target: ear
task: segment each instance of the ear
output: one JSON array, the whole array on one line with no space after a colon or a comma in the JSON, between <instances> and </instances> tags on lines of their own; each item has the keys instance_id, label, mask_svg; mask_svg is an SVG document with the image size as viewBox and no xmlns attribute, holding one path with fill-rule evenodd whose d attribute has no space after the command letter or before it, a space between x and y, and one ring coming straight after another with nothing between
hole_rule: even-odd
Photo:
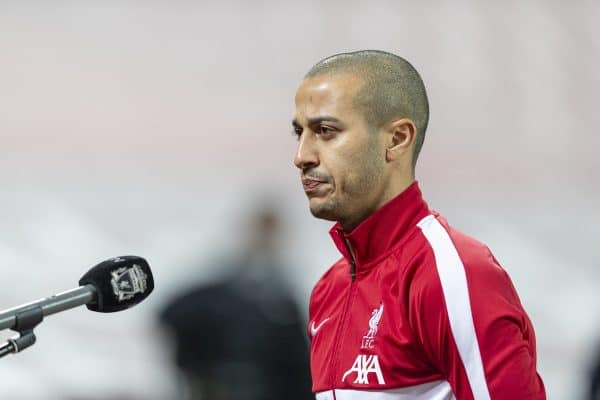
<instances>
[{"instance_id":1,"label":"ear","mask_svg":"<svg viewBox=\"0 0 600 400\"><path fill-rule=\"evenodd\" d=\"M388 138L386 150L386 161L393 161L407 155L412 156L412 149L416 134L416 128L414 122L406 118L395 120L387 125L385 130Z\"/></svg>"}]
</instances>

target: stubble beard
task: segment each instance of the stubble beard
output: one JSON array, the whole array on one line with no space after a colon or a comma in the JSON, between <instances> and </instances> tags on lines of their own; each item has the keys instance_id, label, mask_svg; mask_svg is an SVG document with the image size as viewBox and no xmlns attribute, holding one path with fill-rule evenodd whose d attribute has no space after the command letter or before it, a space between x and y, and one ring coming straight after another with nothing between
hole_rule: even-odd
<instances>
[{"instance_id":1,"label":"stubble beard","mask_svg":"<svg viewBox=\"0 0 600 400\"><path fill-rule=\"evenodd\" d=\"M337 206L337 202L333 199L327 199L320 201L316 204L311 199L309 206L311 213L314 217L321 219L333 221L338 221L338 215L339 209Z\"/></svg>"},{"instance_id":2,"label":"stubble beard","mask_svg":"<svg viewBox=\"0 0 600 400\"><path fill-rule=\"evenodd\" d=\"M345 231L349 232L372 213L376 210L372 200L378 196L372 190L378 190L381 182L383 172L376 160L374 151L370 151L365 156L363 160L358 160L352 165L362 165L362 168L358 170L359 174L348 180L343 187L334 186L334 191L323 199L315 199L315 202L310 201L310 210L312 215L317 218L327 220L340 222Z\"/></svg>"}]
</instances>

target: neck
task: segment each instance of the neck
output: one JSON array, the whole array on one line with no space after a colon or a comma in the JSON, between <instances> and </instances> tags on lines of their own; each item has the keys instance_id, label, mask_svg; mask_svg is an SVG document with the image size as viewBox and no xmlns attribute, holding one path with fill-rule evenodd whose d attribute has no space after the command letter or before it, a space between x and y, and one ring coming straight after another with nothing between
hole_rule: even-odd
<instances>
[{"instance_id":1,"label":"neck","mask_svg":"<svg viewBox=\"0 0 600 400\"><path fill-rule=\"evenodd\" d=\"M416 180L412 174L402 179L397 178L388 184L385 191L374 204L373 206L368 209L363 210L361 214L355 213L348 218L338 221L345 232L348 233L352 232L357 226L372 214L408 188Z\"/></svg>"}]
</instances>

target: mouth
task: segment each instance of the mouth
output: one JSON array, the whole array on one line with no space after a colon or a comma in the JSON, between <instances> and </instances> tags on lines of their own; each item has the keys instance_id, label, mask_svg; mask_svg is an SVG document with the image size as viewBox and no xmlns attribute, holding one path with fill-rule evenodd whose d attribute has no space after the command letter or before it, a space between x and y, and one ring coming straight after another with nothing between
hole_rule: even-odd
<instances>
[{"instance_id":1,"label":"mouth","mask_svg":"<svg viewBox=\"0 0 600 400\"><path fill-rule=\"evenodd\" d=\"M317 192L326 182L314 179L307 178L303 178L302 181L303 188L306 194L312 194Z\"/></svg>"}]
</instances>

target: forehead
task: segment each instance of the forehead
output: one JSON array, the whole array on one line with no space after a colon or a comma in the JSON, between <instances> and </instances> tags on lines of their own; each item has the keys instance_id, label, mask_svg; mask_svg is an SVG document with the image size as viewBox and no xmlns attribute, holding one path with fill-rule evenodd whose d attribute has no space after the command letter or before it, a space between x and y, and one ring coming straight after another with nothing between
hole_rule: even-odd
<instances>
[{"instance_id":1,"label":"forehead","mask_svg":"<svg viewBox=\"0 0 600 400\"><path fill-rule=\"evenodd\" d=\"M296 110L296 118L309 117L319 115L330 115L338 117L342 117L347 113L354 112L354 100L358 92L363 84L363 80L355 74L345 73L339 73L337 74L325 74L307 78L301 82L297 90L295 98Z\"/></svg>"}]
</instances>

